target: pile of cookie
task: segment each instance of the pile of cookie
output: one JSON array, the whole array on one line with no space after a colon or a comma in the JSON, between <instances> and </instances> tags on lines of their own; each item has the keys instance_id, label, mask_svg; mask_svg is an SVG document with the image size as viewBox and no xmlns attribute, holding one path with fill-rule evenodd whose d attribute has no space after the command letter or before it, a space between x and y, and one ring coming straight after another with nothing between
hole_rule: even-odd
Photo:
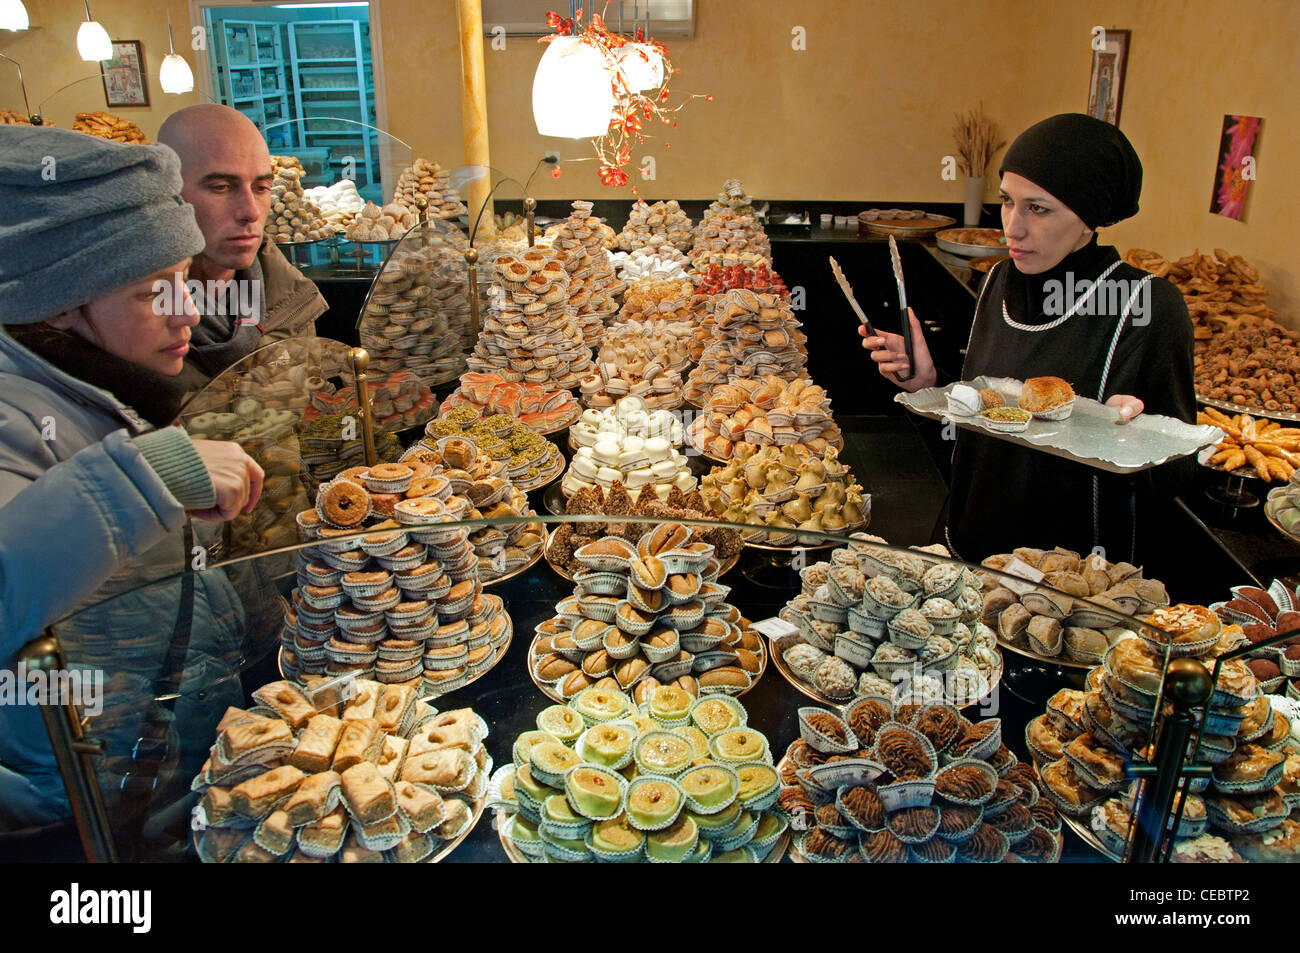
<instances>
[{"instance_id":1,"label":"pile of cookie","mask_svg":"<svg viewBox=\"0 0 1300 953\"><path fill-rule=\"evenodd\" d=\"M752 255L757 265L758 260L771 262L771 246L766 234L753 216L738 214L729 210L724 210L704 220L697 228L695 240L689 254L696 269L711 262L725 266L734 262L739 264L740 256Z\"/></svg>"},{"instance_id":2,"label":"pile of cookie","mask_svg":"<svg viewBox=\"0 0 1300 953\"><path fill-rule=\"evenodd\" d=\"M617 247L627 252L653 245L666 243L681 251L689 250L693 242L693 223L675 200L660 201L648 206L644 200L638 199L629 212L627 223L616 239Z\"/></svg>"},{"instance_id":3,"label":"pile of cookie","mask_svg":"<svg viewBox=\"0 0 1300 953\"><path fill-rule=\"evenodd\" d=\"M830 559L801 570L802 590L778 615L798 630L779 637L775 645L793 676L833 701L871 694L893 697L912 693L964 707L986 697L1000 676L1002 661L993 631L979 622L983 602L976 577L956 564L934 560L933 555L948 556L942 546L908 550L889 548L880 538L857 532L853 544L833 551Z\"/></svg>"},{"instance_id":4,"label":"pile of cookie","mask_svg":"<svg viewBox=\"0 0 1300 953\"><path fill-rule=\"evenodd\" d=\"M843 448L843 436L831 416L829 396L806 376L787 381L771 374L760 378L743 378L714 387L699 416L690 424L689 435L693 446L708 456L728 460L735 454L737 445L792 447L822 454L828 447Z\"/></svg>"},{"instance_id":5,"label":"pile of cookie","mask_svg":"<svg viewBox=\"0 0 1300 953\"><path fill-rule=\"evenodd\" d=\"M746 193L741 181L737 179L729 179L724 181L722 189L715 200L706 208L697 230L714 217L726 213L742 216L752 216L756 213L752 203L752 196Z\"/></svg>"},{"instance_id":6,"label":"pile of cookie","mask_svg":"<svg viewBox=\"0 0 1300 953\"><path fill-rule=\"evenodd\" d=\"M406 429L424 421L436 409L434 396L430 388L411 371L400 371L385 377L370 375L368 385L374 422L377 431L388 432ZM319 390L312 393L312 406L304 412L303 419L308 421L320 414L346 413L348 409L357 407L355 387L345 387L332 394Z\"/></svg>"},{"instance_id":7,"label":"pile of cookie","mask_svg":"<svg viewBox=\"0 0 1300 953\"><path fill-rule=\"evenodd\" d=\"M416 211L396 202L391 202L381 207L368 200L362 208L355 213L351 222L344 230L344 236L349 240L357 242L381 242L398 240L409 230L418 224L419 218Z\"/></svg>"},{"instance_id":8,"label":"pile of cookie","mask_svg":"<svg viewBox=\"0 0 1300 953\"><path fill-rule=\"evenodd\" d=\"M789 299L789 293L780 275L763 262L752 267L739 264L725 266L718 264L707 264L696 271L696 294L709 296L722 294L730 290L741 288L760 293L774 294L783 299Z\"/></svg>"},{"instance_id":9,"label":"pile of cookie","mask_svg":"<svg viewBox=\"0 0 1300 953\"><path fill-rule=\"evenodd\" d=\"M5 108L0 108L0 125L31 125L31 119L28 115ZM54 126L55 124L47 119L43 119L42 125L49 126Z\"/></svg>"},{"instance_id":10,"label":"pile of cookie","mask_svg":"<svg viewBox=\"0 0 1300 953\"><path fill-rule=\"evenodd\" d=\"M452 379L464 369L472 335L472 323L468 291L467 266L460 251L440 235L432 235L427 243L396 249L376 279L357 328L361 345L371 353L370 372L384 377L407 369L431 388Z\"/></svg>"},{"instance_id":11,"label":"pile of cookie","mask_svg":"<svg viewBox=\"0 0 1300 953\"><path fill-rule=\"evenodd\" d=\"M562 483L562 491L569 497L583 488L611 488L616 482L636 492L647 486L652 487L660 498L666 500L674 487L684 494L693 491L697 484L686 457L678 451L684 440L684 429L678 419L668 411L651 409L638 397L628 396L602 411L588 410L570 430L570 440L576 449Z\"/></svg>"},{"instance_id":12,"label":"pile of cookie","mask_svg":"<svg viewBox=\"0 0 1300 953\"><path fill-rule=\"evenodd\" d=\"M551 432L572 422L581 412L581 407L568 390L552 390L545 384L522 381L523 372L508 370L497 373L467 372L461 375L459 387L442 402L441 413L446 415L459 408L470 408L476 416L506 414L536 432Z\"/></svg>"},{"instance_id":13,"label":"pile of cookie","mask_svg":"<svg viewBox=\"0 0 1300 953\"><path fill-rule=\"evenodd\" d=\"M524 381L543 385L552 390L574 389L591 370L592 349L575 317L577 309L590 303L590 294L577 274L582 258L581 250L564 247L537 247L517 256L500 256L493 265L497 280L488 288L489 306L480 334L467 363L468 371L480 373L519 374ZM581 245L583 239L564 239Z\"/></svg>"},{"instance_id":14,"label":"pile of cookie","mask_svg":"<svg viewBox=\"0 0 1300 953\"><path fill-rule=\"evenodd\" d=\"M476 802L486 794L491 763L484 744L488 731L486 723L469 708L440 712L419 699L414 688L359 679L348 685L322 680L304 688L287 681L272 682L253 692L251 709L229 708L217 726L217 739L192 788L201 795L192 815L196 846L201 860L208 863L414 863L428 860L473 826Z\"/></svg>"},{"instance_id":15,"label":"pile of cookie","mask_svg":"<svg viewBox=\"0 0 1300 953\"><path fill-rule=\"evenodd\" d=\"M417 447L401 463L351 468L317 490L316 507L297 515L302 538L320 542L299 552L298 584L284 627L282 660L286 673L338 675L352 670L386 683L411 684L427 695L456 690L494 665L511 638L512 624L500 598L483 593L479 557L465 527L443 526L448 522L480 517L512 492L509 483L499 475L475 475L463 468L480 466L473 443L462 438L449 438L438 451Z\"/></svg>"},{"instance_id":16,"label":"pile of cookie","mask_svg":"<svg viewBox=\"0 0 1300 953\"><path fill-rule=\"evenodd\" d=\"M970 722L950 705L917 697L895 699L867 695L836 711L810 707L799 709L800 738L792 743L778 766L782 787L776 805L797 833L794 848L803 860L818 863L1057 862L1061 851L1061 820L1052 803L1042 797L1032 766L1021 763L1003 743L999 718Z\"/></svg>"},{"instance_id":17,"label":"pile of cookie","mask_svg":"<svg viewBox=\"0 0 1300 953\"><path fill-rule=\"evenodd\" d=\"M606 320L619 310L616 297L626 289L625 283L615 275L612 263L602 246L598 228L601 222L591 215L592 202L577 199L572 204L573 211L557 231L553 240L554 246L570 253L574 262L570 269L569 304L588 344L598 344Z\"/></svg>"},{"instance_id":18,"label":"pile of cookie","mask_svg":"<svg viewBox=\"0 0 1300 953\"><path fill-rule=\"evenodd\" d=\"M682 403L682 385L681 370L689 365L689 344L694 332L693 326L687 322L646 321L620 323L609 327L604 334L594 371L579 384L583 404L590 408L610 407L619 399L630 395L640 397L650 409L674 409Z\"/></svg>"},{"instance_id":19,"label":"pile of cookie","mask_svg":"<svg viewBox=\"0 0 1300 953\"><path fill-rule=\"evenodd\" d=\"M766 661L761 639L738 609L724 601L730 588L717 582L713 545L681 523L665 523L641 533L635 545L621 536L603 536L571 550L581 569L575 576L575 594L556 605L556 615L537 626L531 661L534 678L558 697L571 699L603 678L613 677L621 690L630 691L643 679L652 678L658 684L673 684L692 694L718 692L726 694L743 694L762 673Z\"/></svg>"},{"instance_id":20,"label":"pile of cookie","mask_svg":"<svg viewBox=\"0 0 1300 953\"><path fill-rule=\"evenodd\" d=\"M306 172L297 156L271 156L273 179L271 186L271 206L265 225L265 232L276 242L298 242L322 240L334 235L334 229L314 202L306 197L300 181Z\"/></svg>"},{"instance_id":21,"label":"pile of cookie","mask_svg":"<svg viewBox=\"0 0 1300 953\"><path fill-rule=\"evenodd\" d=\"M1224 623L1240 625L1245 636L1253 643L1259 643L1282 634L1293 636L1273 646L1258 649L1247 656L1249 666L1265 691L1279 694L1284 691L1290 699L1300 701L1300 595L1280 580L1273 580L1265 590L1255 586L1238 586L1231 589L1232 599L1214 603L1210 607Z\"/></svg>"},{"instance_id":22,"label":"pile of cookie","mask_svg":"<svg viewBox=\"0 0 1300 953\"><path fill-rule=\"evenodd\" d=\"M422 445L436 448L437 441L451 436L463 436L472 441L481 454L505 466L511 485L525 491L537 488L552 480L563 466L563 457L557 446L508 414L494 414L481 419L473 407L460 407L426 425Z\"/></svg>"},{"instance_id":23,"label":"pile of cookie","mask_svg":"<svg viewBox=\"0 0 1300 953\"><path fill-rule=\"evenodd\" d=\"M333 479L345 470L363 462L365 453L364 437L358 412L354 404L344 409L303 420L299 426L297 442L301 450L301 461L304 481L310 491L314 492L319 484ZM379 462L394 462L401 455L402 449L395 434L387 432L375 434L376 457Z\"/></svg>"},{"instance_id":24,"label":"pile of cookie","mask_svg":"<svg viewBox=\"0 0 1300 953\"><path fill-rule=\"evenodd\" d=\"M714 339L704 350L697 365L688 376L686 399L697 406L703 406L715 386L743 378L759 378L770 374L790 381L801 376L807 361L806 337L788 304L772 294L757 294L749 290L739 289L727 292L714 308Z\"/></svg>"},{"instance_id":25,"label":"pile of cookie","mask_svg":"<svg viewBox=\"0 0 1300 953\"><path fill-rule=\"evenodd\" d=\"M1043 550L1023 546L1010 553L992 555L981 561L984 567L1007 574L980 573L986 601L981 621L996 631L1001 642L1051 658L1060 657L1081 663L1098 664L1116 640L1130 634L1125 617L1147 614L1171 602L1165 587L1159 580L1144 578L1142 569L1126 562L1112 563L1096 552L1085 557L1065 548ZM1051 589L1034 587L1037 582Z\"/></svg>"},{"instance_id":26,"label":"pile of cookie","mask_svg":"<svg viewBox=\"0 0 1300 953\"><path fill-rule=\"evenodd\" d=\"M636 248L629 252L620 251L611 254L611 260L621 280L628 284L643 279L682 280L689 277L690 259L674 245L664 242Z\"/></svg>"},{"instance_id":27,"label":"pile of cookie","mask_svg":"<svg viewBox=\"0 0 1300 953\"><path fill-rule=\"evenodd\" d=\"M467 210L454 186L450 183L450 171L442 169L437 162L417 157L413 162L400 173L394 189L393 201L414 215L417 211L420 198L428 203L428 215L430 219L453 219L466 214Z\"/></svg>"},{"instance_id":28,"label":"pile of cookie","mask_svg":"<svg viewBox=\"0 0 1300 953\"><path fill-rule=\"evenodd\" d=\"M345 233L355 220L366 204L357 191L355 183L349 179L342 179L329 186L320 186L304 190L304 197L315 204L319 209L323 217L332 227L335 233Z\"/></svg>"},{"instance_id":29,"label":"pile of cookie","mask_svg":"<svg viewBox=\"0 0 1300 953\"><path fill-rule=\"evenodd\" d=\"M1217 247L1210 256L1196 252L1174 261L1168 260L1157 252L1135 248L1124 252L1123 261L1171 281L1182 292L1194 325L1196 341L1208 340L1221 332L1272 326L1279 314L1264 304L1271 290L1259 284L1260 271L1243 257Z\"/></svg>"},{"instance_id":30,"label":"pile of cookie","mask_svg":"<svg viewBox=\"0 0 1300 953\"><path fill-rule=\"evenodd\" d=\"M147 144L148 142L141 129L134 122L100 110L90 112L80 112L76 114L72 128L76 131L113 141L131 144ZM43 125L51 125L47 122Z\"/></svg>"},{"instance_id":31,"label":"pile of cookie","mask_svg":"<svg viewBox=\"0 0 1300 953\"><path fill-rule=\"evenodd\" d=\"M501 768L492 779L488 800L497 810L504 841L530 862L758 863L770 855L787 831L787 821L772 810L780 787L765 735L749 727L747 711L736 699L719 696L700 698L676 686L640 682L631 694L620 691L613 679L607 678L578 694L567 705L552 705L537 714L536 729L520 733L513 746L513 764Z\"/></svg>"},{"instance_id":32,"label":"pile of cookie","mask_svg":"<svg viewBox=\"0 0 1300 953\"><path fill-rule=\"evenodd\" d=\"M690 304L695 293L693 284L687 279L644 278L633 282L627 288L619 315L621 321L661 320L676 321L691 319Z\"/></svg>"}]
</instances>

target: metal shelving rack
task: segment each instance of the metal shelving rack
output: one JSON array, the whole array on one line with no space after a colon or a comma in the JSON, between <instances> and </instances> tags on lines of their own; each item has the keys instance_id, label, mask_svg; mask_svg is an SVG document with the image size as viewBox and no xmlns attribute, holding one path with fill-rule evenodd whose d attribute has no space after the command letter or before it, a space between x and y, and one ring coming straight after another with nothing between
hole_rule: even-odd
<instances>
[{"instance_id":1,"label":"metal shelving rack","mask_svg":"<svg viewBox=\"0 0 1300 953\"><path fill-rule=\"evenodd\" d=\"M294 21L288 25L290 59L296 80L294 94L297 120L338 118L373 125L373 69L366 56L369 41L368 24L353 20ZM359 188L378 181L375 166L377 144L370 133L355 131L362 127L334 130L319 128L320 123L299 122L299 138L303 147L327 147L331 149L330 163L333 181L341 177L346 157L350 155L356 160L356 181ZM329 43L341 56L303 55L323 52L322 43ZM327 85L312 85L313 80L327 81Z\"/></svg>"},{"instance_id":2,"label":"metal shelving rack","mask_svg":"<svg viewBox=\"0 0 1300 953\"><path fill-rule=\"evenodd\" d=\"M266 22L225 20L221 26L220 58L217 64L221 93L224 103L245 114L262 129L268 124L289 118L289 84L279 24Z\"/></svg>"}]
</instances>

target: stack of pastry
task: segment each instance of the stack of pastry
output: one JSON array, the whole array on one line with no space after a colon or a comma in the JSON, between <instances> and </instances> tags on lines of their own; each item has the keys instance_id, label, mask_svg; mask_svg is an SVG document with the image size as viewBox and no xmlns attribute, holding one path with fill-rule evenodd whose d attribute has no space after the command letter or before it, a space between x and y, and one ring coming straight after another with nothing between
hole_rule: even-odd
<instances>
[{"instance_id":1,"label":"stack of pastry","mask_svg":"<svg viewBox=\"0 0 1300 953\"><path fill-rule=\"evenodd\" d=\"M690 257L696 268L712 263L725 265L744 262L743 256L752 256L756 264L760 260L771 262L770 242L762 228L752 216L738 214L728 210L724 210L705 220L697 227L695 240L690 252Z\"/></svg>"},{"instance_id":2,"label":"stack of pastry","mask_svg":"<svg viewBox=\"0 0 1300 953\"><path fill-rule=\"evenodd\" d=\"M606 331L593 373L580 383L583 404L592 408L611 407L617 399L630 395L640 397L651 409L673 409L681 405L682 397L681 370L689 364L689 347L694 327L684 322L646 321L613 325Z\"/></svg>"},{"instance_id":3,"label":"stack of pastry","mask_svg":"<svg viewBox=\"0 0 1300 953\"><path fill-rule=\"evenodd\" d=\"M439 712L419 699L415 688L360 679L346 700L339 689L315 682L304 688L287 681L269 683L253 693L254 709L229 708L217 726L217 739L192 788L201 795L193 817L198 854L205 863L275 863L279 862L414 863L426 860L472 828L476 803L487 793L490 759L484 746L487 724L469 708Z\"/></svg>"},{"instance_id":4,"label":"stack of pastry","mask_svg":"<svg viewBox=\"0 0 1300 953\"><path fill-rule=\"evenodd\" d=\"M630 516L668 520L714 520L698 490L686 494L674 486L662 501L651 486L643 487L633 498L621 482L615 482L607 491L599 487L580 489L567 500L566 515L609 516L610 522L599 521L561 524L554 532L548 546L547 558L555 567L572 574L583 570L574 554L577 549L604 536L619 536L635 545L650 523L625 520ZM694 528L698 538L714 547L715 559L719 561L717 572L722 571L722 562L737 557L743 546L741 535L735 530L719 526L705 529Z\"/></svg>"},{"instance_id":5,"label":"stack of pastry","mask_svg":"<svg viewBox=\"0 0 1300 953\"><path fill-rule=\"evenodd\" d=\"M298 443L301 447L301 460L307 487L314 492L317 485L333 479L346 469L364 461L365 448L359 413L353 405L332 413L315 415L310 419L304 419L298 429ZM394 433L388 432L375 435L376 458L382 462L391 462L401 455L401 447Z\"/></svg>"},{"instance_id":6,"label":"stack of pastry","mask_svg":"<svg viewBox=\"0 0 1300 953\"><path fill-rule=\"evenodd\" d=\"M766 656L758 635L735 607L723 602L730 588L717 583L713 545L682 524L669 522L650 528L641 523L636 544L620 536L604 536L572 550L581 569L575 574L576 592L556 605L556 616L538 625L530 662L534 676L555 697L572 698L604 677L613 677L621 689L630 691L646 677L694 693L740 694L747 690L763 671Z\"/></svg>"},{"instance_id":7,"label":"stack of pastry","mask_svg":"<svg viewBox=\"0 0 1300 953\"><path fill-rule=\"evenodd\" d=\"M118 142L133 144L147 144L147 140L138 126L131 121L100 110L90 112L81 112L76 114L72 128L76 131Z\"/></svg>"},{"instance_id":8,"label":"stack of pastry","mask_svg":"<svg viewBox=\"0 0 1300 953\"><path fill-rule=\"evenodd\" d=\"M306 173L298 158L291 156L271 156L273 177L271 188L271 205L265 226L266 233L276 242L296 242L320 240L334 235L334 230L315 203L305 196L300 180Z\"/></svg>"},{"instance_id":9,"label":"stack of pastry","mask_svg":"<svg viewBox=\"0 0 1300 953\"><path fill-rule=\"evenodd\" d=\"M1088 823L1105 846L1120 854L1128 836L1133 792L1127 776L1128 765L1149 758L1151 730L1169 648L1174 655L1193 655L1213 666L1215 658L1250 642L1239 624L1224 624L1207 607L1180 605L1155 610L1138 630L1116 641L1106 652L1102 665L1088 672L1083 690L1062 689L1048 700L1045 713L1027 724L1025 742L1040 768L1044 791L1062 812ZM1300 757L1284 698L1271 702L1244 658L1236 658L1222 663L1200 745L1200 760L1214 765L1208 787L1196 783L1186 798L1174 848L1176 860L1295 861L1300 857L1300 821L1291 816L1300 797Z\"/></svg>"},{"instance_id":10,"label":"stack of pastry","mask_svg":"<svg viewBox=\"0 0 1300 953\"><path fill-rule=\"evenodd\" d=\"M1043 590L1014 585L1015 581L988 571L981 574L987 602L982 620L997 632L1001 642L1048 657L1059 657L1082 663L1097 664L1118 639L1130 633L1126 617L1152 612L1171 602L1162 582L1144 577L1141 569L1127 562L1111 563L1098 553L1084 557L1063 547L1048 551L1023 546L1012 553L990 555L981 564L987 568L1044 585Z\"/></svg>"},{"instance_id":11,"label":"stack of pastry","mask_svg":"<svg viewBox=\"0 0 1300 953\"><path fill-rule=\"evenodd\" d=\"M601 412L589 410L571 431L580 441L561 485L566 496L571 496L580 490L598 487L607 489L617 482L636 492L647 486L652 488L660 499L666 500L673 488L687 494L697 487L696 477L690 472L687 458L676 448L681 445L682 427L667 411L646 411L638 398L623 398L618 405ZM628 409L631 401L641 405L639 409Z\"/></svg>"},{"instance_id":12,"label":"stack of pastry","mask_svg":"<svg viewBox=\"0 0 1300 953\"><path fill-rule=\"evenodd\" d=\"M518 380L523 376L519 371L504 371L500 373L467 372L461 375L459 387L441 404L441 412L445 415L457 408L470 407L482 416L506 414L538 433L549 433L570 423L581 413L581 407L569 391L548 389L548 385Z\"/></svg>"},{"instance_id":13,"label":"stack of pastry","mask_svg":"<svg viewBox=\"0 0 1300 953\"><path fill-rule=\"evenodd\" d=\"M693 243L692 221L675 200L662 201L649 205L639 199L630 210L627 223L616 239L617 247L628 252L649 245L667 243L682 251L689 249Z\"/></svg>"},{"instance_id":14,"label":"stack of pastry","mask_svg":"<svg viewBox=\"0 0 1300 953\"><path fill-rule=\"evenodd\" d=\"M761 527L748 535L754 541L770 545L790 545L798 540L798 531L845 533L865 527L870 518L870 494L864 495L847 467L839 461L837 452L832 446L817 454L791 447L764 446L760 449L746 442L725 467L716 467L701 480L701 493L709 511L725 522L743 523Z\"/></svg>"},{"instance_id":15,"label":"stack of pastry","mask_svg":"<svg viewBox=\"0 0 1300 953\"><path fill-rule=\"evenodd\" d=\"M386 683L410 684L426 694L440 694L457 689L493 666L511 639L511 623L500 598L483 593L479 554L465 527L443 525L451 521L519 515L518 496L500 468L478 454L472 441L455 437L442 441L440 449L414 447L400 463L351 468L318 489L315 508L298 514L301 536L319 542L299 552L298 587L285 625L283 662L286 672L338 675L352 670ZM499 531L492 547L505 553L510 541Z\"/></svg>"},{"instance_id":16,"label":"stack of pastry","mask_svg":"<svg viewBox=\"0 0 1300 953\"><path fill-rule=\"evenodd\" d=\"M892 702L889 697L872 696L855 701L840 710L800 709L800 738L791 744L779 766L782 786L776 807L799 833L793 848L808 861L823 863L898 863L999 862L1056 863L1061 852L1061 817L1042 794L1032 766L1021 763L1002 742L999 719L968 722L952 706L918 696Z\"/></svg>"},{"instance_id":17,"label":"stack of pastry","mask_svg":"<svg viewBox=\"0 0 1300 953\"><path fill-rule=\"evenodd\" d=\"M481 332L466 365L471 372L492 373L545 386L548 390L576 388L583 377L590 373L592 350L574 316L578 308L590 304L590 294L576 273L582 260L582 251L565 247L538 247L517 256L500 256L493 265L497 280L488 288L489 308Z\"/></svg>"},{"instance_id":18,"label":"stack of pastry","mask_svg":"<svg viewBox=\"0 0 1300 953\"><path fill-rule=\"evenodd\" d=\"M683 279L643 278L632 283L628 286L619 315L621 321L659 320L682 321L691 319L690 305L695 291L691 281Z\"/></svg>"},{"instance_id":19,"label":"stack of pastry","mask_svg":"<svg viewBox=\"0 0 1300 953\"><path fill-rule=\"evenodd\" d=\"M690 259L672 244L665 242L639 247L629 252L616 252L611 255L611 260L621 280L628 283L644 279L669 279L682 280L687 278L690 267Z\"/></svg>"},{"instance_id":20,"label":"stack of pastry","mask_svg":"<svg viewBox=\"0 0 1300 953\"><path fill-rule=\"evenodd\" d=\"M329 186L320 186L304 190L304 196L318 207L323 217L332 227L336 233L344 233L353 223L366 204L357 191L355 184L351 179L343 179Z\"/></svg>"},{"instance_id":21,"label":"stack of pastry","mask_svg":"<svg viewBox=\"0 0 1300 953\"><path fill-rule=\"evenodd\" d=\"M709 456L729 460L735 453L737 444L789 446L815 453L822 453L829 447L842 448L843 438L831 416L829 399L824 390L805 377L789 381L769 375L762 378L741 378L732 383L719 385L713 389L703 409L704 413L691 423L689 432L692 446Z\"/></svg>"},{"instance_id":22,"label":"stack of pastry","mask_svg":"<svg viewBox=\"0 0 1300 953\"><path fill-rule=\"evenodd\" d=\"M400 371L385 377L369 376L369 390L372 412L376 429L384 432L400 430L415 426L424 420L435 407L435 398L428 386L411 371ZM355 387L345 387L332 394L319 389L312 394L312 406L304 414L304 420L313 420L317 414L346 413L348 409L357 407Z\"/></svg>"},{"instance_id":23,"label":"stack of pastry","mask_svg":"<svg viewBox=\"0 0 1300 953\"><path fill-rule=\"evenodd\" d=\"M789 381L801 376L807 360L806 337L788 304L771 294L759 294L746 290L734 290L727 293L714 307L714 339L705 349L687 381L686 399L697 406L703 406L715 386L744 378L756 378L771 374Z\"/></svg>"},{"instance_id":24,"label":"stack of pastry","mask_svg":"<svg viewBox=\"0 0 1300 953\"><path fill-rule=\"evenodd\" d=\"M472 332L466 265L460 251L437 234L427 243L396 249L377 278L358 326L361 345L370 352L372 373L384 376L407 369L418 376L425 385L435 386L453 378L464 369Z\"/></svg>"},{"instance_id":25,"label":"stack of pastry","mask_svg":"<svg viewBox=\"0 0 1300 953\"><path fill-rule=\"evenodd\" d=\"M463 435L473 440L480 453L504 465L511 485L526 491L544 485L556 476L563 465L563 459L557 446L509 415L495 414L482 419L469 407L462 407L426 425L425 445L432 445L444 437Z\"/></svg>"},{"instance_id":26,"label":"stack of pastry","mask_svg":"<svg viewBox=\"0 0 1300 953\"><path fill-rule=\"evenodd\" d=\"M571 311L588 344L598 344L605 320L619 310L615 297L625 290L626 286L615 274L610 258L603 248L598 228L600 221L591 215L592 202L577 200L572 203L573 212L555 233L554 246L568 252L573 260L570 270L572 278L569 288Z\"/></svg>"},{"instance_id":27,"label":"stack of pastry","mask_svg":"<svg viewBox=\"0 0 1300 953\"><path fill-rule=\"evenodd\" d=\"M752 267L740 264L727 265L709 264L697 270L696 293L700 295L719 295L733 289L742 288L759 293L770 293L785 299L790 297L782 278L766 263L759 263Z\"/></svg>"},{"instance_id":28,"label":"stack of pastry","mask_svg":"<svg viewBox=\"0 0 1300 953\"><path fill-rule=\"evenodd\" d=\"M415 210L395 201L380 207L368 201L353 216L352 221L345 227L344 234L347 239L358 242L374 242L391 241L399 239L410 229L416 226L419 220L418 214Z\"/></svg>"},{"instance_id":29,"label":"stack of pastry","mask_svg":"<svg viewBox=\"0 0 1300 953\"><path fill-rule=\"evenodd\" d=\"M536 716L537 729L519 734L513 746L514 760L493 776L490 799L497 808L503 839L528 862L758 863L777 849L790 825L774 811L780 781L764 735L747 726L747 710L733 697L700 697L675 685L655 685L644 679L630 692L620 690L617 679L606 677L562 705L551 705Z\"/></svg>"},{"instance_id":30,"label":"stack of pastry","mask_svg":"<svg viewBox=\"0 0 1300 953\"><path fill-rule=\"evenodd\" d=\"M730 179L725 181L717 199L706 208L701 221L701 225L722 213L730 213L743 216L753 216L755 212L752 202L752 197L746 193L742 184L739 179Z\"/></svg>"},{"instance_id":31,"label":"stack of pastry","mask_svg":"<svg viewBox=\"0 0 1300 953\"><path fill-rule=\"evenodd\" d=\"M891 548L879 538L858 532L849 546L832 552L830 560L810 565L801 571L802 590L778 615L799 630L774 642L790 672L828 699L839 702L856 695L877 695L892 699L918 694L964 708L987 696L1000 677L1002 662L994 632L979 621L983 604L978 578L958 565L933 559L948 554L942 546L905 550Z\"/></svg>"},{"instance_id":32,"label":"stack of pastry","mask_svg":"<svg viewBox=\"0 0 1300 953\"><path fill-rule=\"evenodd\" d=\"M399 176L394 191L394 201L413 213L418 209L418 202L421 198L428 203L428 218L453 219L465 214L467 210L450 180L450 171L442 169L437 162L417 157L411 165L404 169Z\"/></svg>"}]
</instances>

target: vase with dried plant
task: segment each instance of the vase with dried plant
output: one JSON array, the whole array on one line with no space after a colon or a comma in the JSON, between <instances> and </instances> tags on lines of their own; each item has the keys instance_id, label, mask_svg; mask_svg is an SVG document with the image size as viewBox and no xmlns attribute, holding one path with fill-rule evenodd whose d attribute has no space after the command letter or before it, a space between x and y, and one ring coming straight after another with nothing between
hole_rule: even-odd
<instances>
[{"instance_id":1,"label":"vase with dried plant","mask_svg":"<svg viewBox=\"0 0 1300 953\"><path fill-rule=\"evenodd\" d=\"M953 134L957 147L957 164L965 177L964 226L971 227L979 225L985 186L985 173L994 153L1005 145L1005 140L998 141L999 132L996 121L986 115L981 101L977 107L964 114L956 114Z\"/></svg>"}]
</instances>

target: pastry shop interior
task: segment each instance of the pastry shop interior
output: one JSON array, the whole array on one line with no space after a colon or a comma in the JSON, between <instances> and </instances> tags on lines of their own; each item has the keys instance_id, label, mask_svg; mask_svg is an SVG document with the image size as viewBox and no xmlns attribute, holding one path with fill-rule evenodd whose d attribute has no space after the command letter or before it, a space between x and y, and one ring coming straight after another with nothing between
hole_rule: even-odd
<instances>
[{"instance_id":1,"label":"pastry shop interior","mask_svg":"<svg viewBox=\"0 0 1300 953\"><path fill-rule=\"evenodd\" d=\"M1292 123L1300 10L1287 0L1257 0L1225 36L1209 0L1031 5L927 0L892 8L847 1L658 0L575 6L483 0L268 4L167 0L0 0L0 187L15 190L5 227L41 217L11 172L25 150L105 149L104 196L139 154L159 184L197 207L189 289L198 313L174 400L157 372L122 387L94 374L86 349L134 358L96 333L86 295L6 317L0 375L37 396L0 396L4 416L42 421L46 363L101 390L120 415L69 447L2 434L4 523L27 528L0 547L3 575L64 593L5 608L5 673L47 687L41 709L0 704L0 858L228 863L948 863L1296 862L1300 856L1300 293L1279 210L1300 151ZM84 464L58 535L112 511L112 533L74 574L43 556L40 574L9 569L52 543L24 499ZM208 504L187 506L144 443L166 428L199 465L219 451L256 476L226 511L211 467ZM253 288L256 317L231 319L195 275ZM217 167L203 144L242 137L255 169ZM126 445L156 490L118 497ZM43 298L34 262L0 280L28 300ZM217 259L231 221L243 264Z\"/></svg>"}]
</instances>

